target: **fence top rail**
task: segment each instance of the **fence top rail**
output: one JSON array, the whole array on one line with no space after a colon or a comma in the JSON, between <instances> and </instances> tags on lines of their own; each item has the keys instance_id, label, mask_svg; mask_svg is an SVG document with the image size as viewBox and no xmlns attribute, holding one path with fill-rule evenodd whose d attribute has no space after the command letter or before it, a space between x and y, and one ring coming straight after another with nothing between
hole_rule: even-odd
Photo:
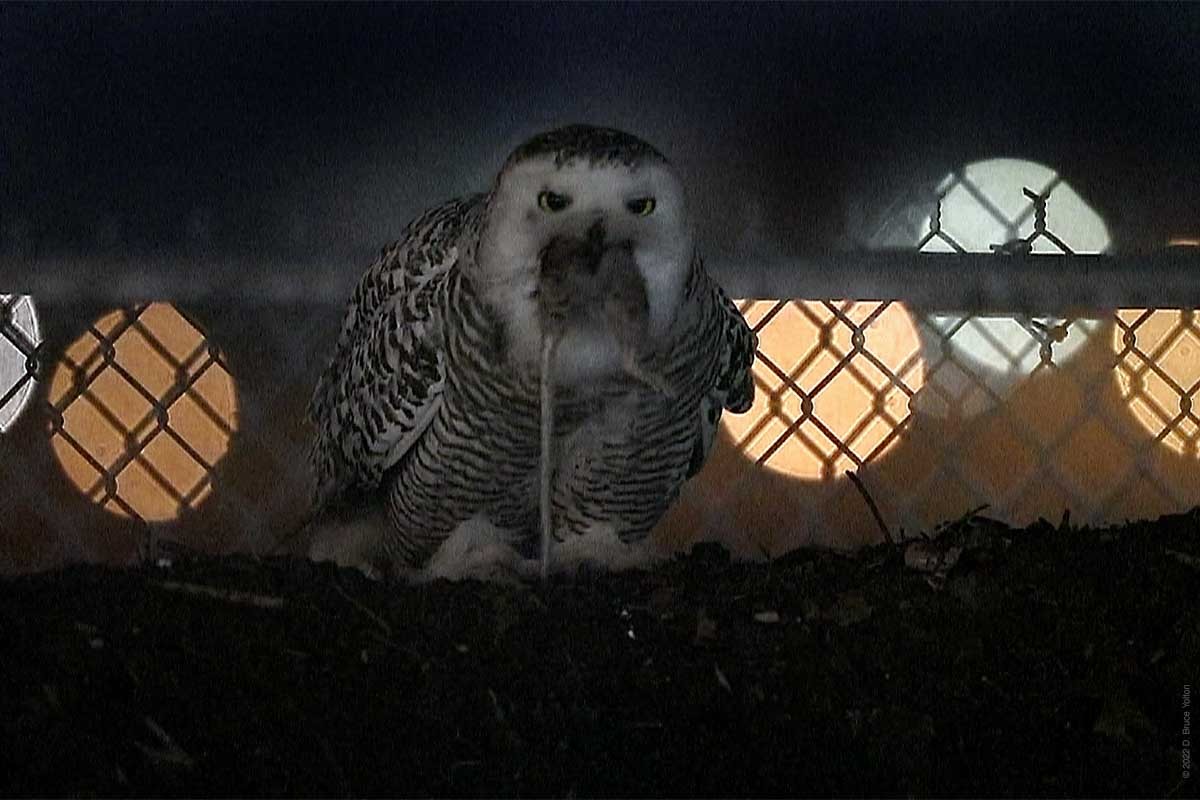
<instances>
[{"instance_id":1,"label":"fence top rail","mask_svg":"<svg viewBox=\"0 0 1200 800\"><path fill-rule=\"evenodd\" d=\"M708 265L732 297L764 299L776 298L900 300L917 308L999 313L1135 307L1194 307L1200 304L1200 248L1177 248L1145 255L1039 255L1009 256L986 253L919 253L908 251L837 252L806 255L769 264L739 263L731 260L710 260ZM0 292L28 294L48 302L168 300L191 302L226 300L257 303L342 304L367 263L300 263L242 258L196 260L174 257L148 257L135 259L54 258L20 261L0 258Z\"/></svg>"}]
</instances>

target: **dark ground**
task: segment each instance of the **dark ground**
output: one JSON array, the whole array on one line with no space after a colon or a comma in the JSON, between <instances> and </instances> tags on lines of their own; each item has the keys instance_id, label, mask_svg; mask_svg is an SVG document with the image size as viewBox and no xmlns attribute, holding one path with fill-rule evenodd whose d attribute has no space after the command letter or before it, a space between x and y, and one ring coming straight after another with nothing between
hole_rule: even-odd
<instances>
[{"instance_id":1,"label":"dark ground","mask_svg":"<svg viewBox=\"0 0 1200 800\"><path fill-rule=\"evenodd\" d=\"M354 572L285 559L257 562L247 557L176 559L172 565L123 570L83 566L0 582L0 795L700 795L1196 795L1197 778L1185 776L1184 696L1200 677L1200 513L1101 531L1040 524L1019 532L977 517L945 527L934 546L880 546L852 557L807 551L762 564L731 564L721 549L706 545L654 572L596 576L529 587L440 583L418 588L369 582Z\"/></svg>"}]
</instances>

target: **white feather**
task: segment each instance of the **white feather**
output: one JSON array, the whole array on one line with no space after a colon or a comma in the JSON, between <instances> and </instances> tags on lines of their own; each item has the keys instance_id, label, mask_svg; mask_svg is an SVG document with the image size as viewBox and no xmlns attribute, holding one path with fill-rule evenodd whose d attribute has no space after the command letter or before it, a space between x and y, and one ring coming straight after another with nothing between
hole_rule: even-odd
<instances>
[{"instance_id":1,"label":"white feather","mask_svg":"<svg viewBox=\"0 0 1200 800\"><path fill-rule=\"evenodd\" d=\"M478 249L478 278L493 306L501 313L509 337L510 355L531 370L539 362L542 333L535 294L538 286L539 253L556 236L582 237L597 220L603 220L608 242L631 241L636 265L646 285L651 336L658 341L668 335L680 303L693 252L693 239L687 220L683 188L670 168L652 162L635 169L619 164L594 165L581 161L558 167L550 157L522 162L505 175L490 199L489 217ZM559 350L560 381L565 385L583 383L620 372L620 351L610 332L569 331ZM569 207L558 213L542 211L536 199L544 189L572 198ZM656 202L653 213L644 217L633 214L626 206L631 200L652 196Z\"/></svg>"}]
</instances>

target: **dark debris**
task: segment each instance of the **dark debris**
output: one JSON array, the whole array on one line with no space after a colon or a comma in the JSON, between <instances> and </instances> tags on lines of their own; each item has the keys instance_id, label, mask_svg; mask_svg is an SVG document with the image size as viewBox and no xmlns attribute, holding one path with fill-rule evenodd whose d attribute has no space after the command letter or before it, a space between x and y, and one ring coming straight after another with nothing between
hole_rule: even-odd
<instances>
[{"instance_id":1,"label":"dark debris","mask_svg":"<svg viewBox=\"0 0 1200 800\"><path fill-rule=\"evenodd\" d=\"M652 573L626 573L526 587L441 583L420 587L370 582L355 572L294 560L202 557L128 570L83 566L0 582L0 795L418 795L693 796L902 795L1196 795L1197 783L1181 774L1181 693L1200 678L1200 569L1200 512L1100 531L1041 523L1023 531L964 518L931 542L959 549L953 560L914 561L902 541L847 555L803 550L764 564L736 563L717 546L703 546Z\"/></svg>"}]
</instances>

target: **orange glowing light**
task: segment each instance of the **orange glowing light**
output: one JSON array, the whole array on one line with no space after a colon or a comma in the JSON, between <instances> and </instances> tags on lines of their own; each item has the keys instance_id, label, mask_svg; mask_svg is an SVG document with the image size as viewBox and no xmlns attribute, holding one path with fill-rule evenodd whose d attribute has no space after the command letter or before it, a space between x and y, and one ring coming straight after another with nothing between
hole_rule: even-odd
<instances>
[{"instance_id":1,"label":"orange glowing light","mask_svg":"<svg viewBox=\"0 0 1200 800\"><path fill-rule=\"evenodd\" d=\"M909 399L925 383L918 333L908 312L898 303L771 301L739 301L742 311L759 336L758 356L753 366L756 394L753 408L743 415L723 414L723 423L739 450L768 469L805 479L833 479L890 449L909 416Z\"/></svg>"},{"instance_id":2,"label":"orange glowing light","mask_svg":"<svg viewBox=\"0 0 1200 800\"><path fill-rule=\"evenodd\" d=\"M1197 388L1200 384L1200 324L1195 311L1134 309L1122 309L1117 312L1118 323L1115 327L1113 347L1118 356L1116 372L1122 394L1140 424L1161 443L1175 452L1200 459L1200 409L1196 408Z\"/></svg>"},{"instance_id":3,"label":"orange glowing light","mask_svg":"<svg viewBox=\"0 0 1200 800\"><path fill-rule=\"evenodd\" d=\"M153 521L173 520L183 508L193 508L210 494L213 465L225 454L237 421L236 389L219 353L209 344L200 330L168 303L156 303L106 314L68 348L50 380L49 401L52 407L51 444L65 474L86 496L112 513Z\"/></svg>"}]
</instances>

